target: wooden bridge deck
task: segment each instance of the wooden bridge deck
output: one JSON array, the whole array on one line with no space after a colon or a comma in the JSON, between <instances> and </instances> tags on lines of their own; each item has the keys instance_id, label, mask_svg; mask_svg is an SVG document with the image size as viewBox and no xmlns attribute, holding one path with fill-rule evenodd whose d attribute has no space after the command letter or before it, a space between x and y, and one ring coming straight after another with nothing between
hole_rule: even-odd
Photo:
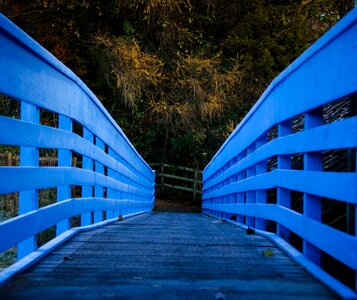
<instances>
[{"instance_id":1,"label":"wooden bridge deck","mask_svg":"<svg viewBox=\"0 0 357 300\"><path fill-rule=\"evenodd\" d=\"M77 235L27 271L19 275L0 289L0 299L113 299L193 299L332 299L336 298L326 288L315 280L271 242L265 238L257 235L247 235L245 231L233 225L215 220L199 214L169 213L153 213L115 223L99 229ZM264 256L261 252L271 248L273 256Z\"/></svg>"}]
</instances>

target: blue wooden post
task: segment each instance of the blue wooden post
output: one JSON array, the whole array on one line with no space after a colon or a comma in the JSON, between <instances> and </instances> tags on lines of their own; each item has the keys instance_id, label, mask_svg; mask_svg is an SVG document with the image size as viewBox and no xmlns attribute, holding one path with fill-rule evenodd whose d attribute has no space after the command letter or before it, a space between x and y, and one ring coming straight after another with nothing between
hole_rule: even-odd
<instances>
[{"instance_id":1,"label":"blue wooden post","mask_svg":"<svg viewBox=\"0 0 357 300\"><path fill-rule=\"evenodd\" d=\"M115 199L115 190L107 188L107 198L110 199ZM114 179L116 179L116 171L115 171L112 169L108 168L108 176ZM112 210L110 210L106 212L106 215L107 219L111 219L114 218L114 211ZM116 154L109 146L108 149L108 155L115 159Z\"/></svg>"},{"instance_id":2,"label":"blue wooden post","mask_svg":"<svg viewBox=\"0 0 357 300\"><path fill-rule=\"evenodd\" d=\"M320 222L321 220L322 209L321 206L321 197L305 193L304 194L303 199L304 211L304 215L309 218L313 219ZM304 153L304 171L321 171L322 167L321 156L321 152L313 152L309 153ZM304 118L305 124L305 130L307 130L319 126L323 124L322 115L322 110L320 109L305 114ZM316 247L308 242L309 241L303 240L303 251L306 257L318 265L320 265L321 261L321 251ZM309 184L316 184L318 183L312 182Z\"/></svg>"},{"instance_id":3,"label":"blue wooden post","mask_svg":"<svg viewBox=\"0 0 357 300\"><path fill-rule=\"evenodd\" d=\"M223 204L227 204L229 203L230 195L227 195L223 196ZM223 213L223 217L227 219L229 219L230 218L230 214L228 213ZM225 187L227 185L229 185L230 181L230 180L228 177L224 182Z\"/></svg>"},{"instance_id":4,"label":"blue wooden post","mask_svg":"<svg viewBox=\"0 0 357 300\"><path fill-rule=\"evenodd\" d=\"M231 204L236 202L236 197L237 197L236 193L233 193L228 196L229 197L228 200L228 204ZM230 176L229 181L229 183L234 183L232 182L236 181L236 176L234 175L235 176ZM231 159L230 166L231 167L233 167L236 162L236 159L232 160ZM235 216L235 214L230 213L229 216L230 219L233 216Z\"/></svg>"},{"instance_id":5,"label":"blue wooden post","mask_svg":"<svg viewBox=\"0 0 357 300\"><path fill-rule=\"evenodd\" d=\"M267 169L266 164L267 166L266 160L265 160L256 164L256 175L266 173ZM256 203L266 203L266 190L257 190L256 193ZM265 132L256 142L256 147L257 149L264 145L267 141L267 135ZM264 230L266 229L265 222L265 220L260 218L256 218L256 221L255 226L257 229Z\"/></svg>"},{"instance_id":6,"label":"blue wooden post","mask_svg":"<svg viewBox=\"0 0 357 300\"><path fill-rule=\"evenodd\" d=\"M115 177L116 180L120 182L122 177L121 173L120 172L116 172ZM115 190L115 198L118 199L122 199L121 192L117 190L116 192ZM122 210L120 209L114 211L114 217L116 217L120 215L122 215ZM114 157L118 162L122 161L120 159L120 156L116 153L115 152Z\"/></svg>"},{"instance_id":7,"label":"blue wooden post","mask_svg":"<svg viewBox=\"0 0 357 300\"><path fill-rule=\"evenodd\" d=\"M237 194L237 203L244 203L244 197L245 199L244 192L240 192L238 193ZM237 180L238 182L245 179L245 171L242 171L237 174ZM237 217L237 221L240 223L244 224L244 216L240 214ZM237 157L237 162L238 162L245 157L244 156L243 153L240 153Z\"/></svg>"},{"instance_id":8,"label":"blue wooden post","mask_svg":"<svg viewBox=\"0 0 357 300\"><path fill-rule=\"evenodd\" d=\"M355 220L355 229L354 227L355 233L355 238L357 242L357 204L352 205L354 206ZM354 271L355 275L355 292L357 292L357 272L356 270ZM356 171L354 172L357 172L357 150L356 153L356 160L355 169Z\"/></svg>"},{"instance_id":9,"label":"blue wooden post","mask_svg":"<svg viewBox=\"0 0 357 300\"><path fill-rule=\"evenodd\" d=\"M58 167L71 167L72 163L72 154L70 150L60 149L58 151ZM59 202L71 198L71 187L67 185L65 186L57 186L57 202ZM65 116L59 114L59 129L65 130L72 131L72 120ZM56 229L56 235L59 235L66 231L70 228L70 223L69 219L67 219L57 224Z\"/></svg>"},{"instance_id":10,"label":"blue wooden post","mask_svg":"<svg viewBox=\"0 0 357 300\"><path fill-rule=\"evenodd\" d=\"M38 194L37 190L30 190L28 191L23 191L19 193L19 215L27 213L34 210L38 209ZM39 153L38 148L21 146L20 149L20 166L39 166ZM35 106L21 101L21 120L30 122L38 124L40 123L40 113L39 109ZM27 255L37 248L36 236L32 236L22 242L18 244L18 259L20 259Z\"/></svg>"},{"instance_id":11,"label":"blue wooden post","mask_svg":"<svg viewBox=\"0 0 357 300\"><path fill-rule=\"evenodd\" d=\"M84 156L83 155L82 164L82 168L88 170L93 171L93 160L88 157ZM89 212L81 215L81 226L86 226L91 224L92 220L91 213ZM92 193L92 186L82 186L82 198L89 198L93 196ZM92 145L94 141L94 139L93 135L90 131L85 128L83 128L83 138L90 142Z\"/></svg>"},{"instance_id":12,"label":"blue wooden post","mask_svg":"<svg viewBox=\"0 0 357 300\"><path fill-rule=\"evenodd\" d=\"M246 203L255 203L256 199L255 200L256 192L254 191L250 191L246 192ZM256 175L256 170L255 166L254 166L247 168L247 178L251 177ZM253 217L247 216L246 219L246 225L250 227L254 227L255 225L255 218ZM248 147L247 151L247 155L248 155L254 152L255 148L255 143L252 144L252 145Z\"/></svg>"},{"instance_id":13,"label":"blue wooden post","mask_svg":"<svg viewBox=\"0 0 357 300\"><path fill-rule=\"evenodd\" d=\"M99 186L95 186L95 197L98 198L103 198L104 196L104 194L103 187ZM97 211L95 212L94 213L94 223L100 222L103 221L103 212L101 211ZM99 173L100 174L104 174L104 166L98 162L96 160L95 162L95 172ZM97 137L96 140L96 146L100 149L104 151L105 150L105 146L103 142Z\"/></svg>"},{"instance_id":14,"label":"blue wooden post","mask_svg":"<svg viewBox=\"0 0 357 300\"><path fill-rule=\"evenodd\" d=\"M153 170L152 188L152 200L151 198L152 204L151 209L154 209L155 193L155 184L156 172L157 171ZM202 198L203 200L203 196L202 194Z\"/></svg>"},{"instance_id":15,"label":"blue wooden post","mask_svg":"<svg viewBox=\"0 0 357 300\"><path fill-rule=\"evenodd\" d=\"M355 219L354 226L355 224L354 232L354 236L357 243L357 219L356 221L357 217L357 206L355 203L354 205L354 213ZM354 273L355 277L355 292L357 292L357 272L355 269ZM357 154L356 156L356 171L357 169Z\"/></svg>"},{"instance_id":16,"label":"blue wooden post","mask_svg":"<svg viewBox=\"0 0 357 300\"><path fill-rule=\"evenodd\" d=\"M229 202L227 203L232 204L236 202L237 194L235 193L233 193L229 195ZM237 176L235 175L230 177L230 183L234 183L232 182L236 181ZM231 218L232 217L236 216L236 214L234 214L230 213L229 217ZM233 160L231 163L231 166L235 165L234 164Z\"/></svg>"},{"instance_id":17,"label":"blue wooden post","mask_svg":"<svg viewBox=\"0 0 357 300\"><path fill-rule=\"evenodd\" d=\"M280 205L289 208L291 207L291 194L290 190L284 188L278 187L277 190L277 205ZM291 169L291 159L290 155L279 155L277 158L277 165L278 169ZM287 135L291 133L291 123L289 120L278 125L278 137L282 137ZM290 232L284 227L280 224L277 224L277 234L286 240L289 241Z\"/></svg>"},{"instance_id":18,"label":"blue wooden post","mask_svg":"<svg viewBox=\"0 0 357 300\"><path fill-rule=\"evenodd\" d=\"M350 212L354 214L354 228L351 227L352 230L354 230L354 236L356 244L357 242L357 204L350 204L347 203L347 207L348 209L348 205L350 205ZM357 93L356 93L350 97L351 101L351 112L352 116L357 116ZM356 148L354 149L350 149L351 153L351 169L348 171L352 171L353 166L352 162L354 161L355 163L354 168L354 172L357 173L357 152ZM355 280L354 285L354 290L357 294L357 270L354 270L354 276ZM357 6L357 0L355 0L355 6Z\"/></svg>"}]
</instances>

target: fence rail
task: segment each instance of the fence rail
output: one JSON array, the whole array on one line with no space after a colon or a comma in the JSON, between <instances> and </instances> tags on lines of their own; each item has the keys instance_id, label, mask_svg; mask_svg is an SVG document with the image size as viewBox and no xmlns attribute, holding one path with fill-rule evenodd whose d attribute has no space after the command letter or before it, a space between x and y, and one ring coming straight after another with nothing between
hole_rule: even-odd
<instances>
[{"instance_id":1,"label":"fence rail","mask_svg":"<svg viewBox=\"0 0 357 300\"><path fill-rule=\"evenodd\" d=\"M150 166L156 170L156 187L162 192L164 192L165 187L167 188L179 190L188 192L192 193L193 201L196 201L197 199L202 193L201 186L202 188L202 171L197 169L190 168L179 166L171 165L163 163L151 163ZM184 175L177 175L177 171L183 171ZM172 182L168 183L166 179L170 179L175 181L175 183Z\"/></svg>"},{"instance_id":2,"label":"fence rail","mask_svg":"<svg viewBox=\"0 0 357 300\"><path fill-rule=\"evenodd\" d=\"M7 157L9 166L0 166L0 194L19 193L19 216L0 223L0 253L14 246L18 246L18 258L24 257L37 249L36 235L55 225L57 236L70 231L70 217L80 216L81 227L100 223L106 220L113 220L120 215L132 214L151 210L153 206L155 173L140 156L122 131L96 97L80 79L54 57L2 15L0 13L0 85L1 101L16 102L20 103L20 118L0 115L0 145L20 148L19 164L13 164L13 158ZM38 196L39 190L57 188L57 203L38 209ZM54 165L44 167L39 156L43 149L55 149ZM58 122L58 126L52 127L41 124L40 112L53 115ZM80 198L71 198L71 190L72 186L81 186Z\"/></svg>"},{"instance_id":3,"label":"fence rail","mask_svg":"<svg viewBox=\"0 0 357 300\"><path fill-rule=\"evenodd\" d=\"M357 49L356 45L357 27L357 9L354 10L304 53L281 74L277 77L263 94L257 103L223 145L203 172L203 211L208 214L232 220L263 231L272 231L292 245L305 256L309 264L327 270L330 275L317 268L315 274L346 298L356 298L357 280L357 224L356 220L357 188L356 162L357 132L356 94L357 90ZM328 207L335 212L335 222L340 221L337 217L345 215L349 225L332 227L323 211ZM343 168L341 166L343 159L348 159Z\"/></svg>"}]
</instances>

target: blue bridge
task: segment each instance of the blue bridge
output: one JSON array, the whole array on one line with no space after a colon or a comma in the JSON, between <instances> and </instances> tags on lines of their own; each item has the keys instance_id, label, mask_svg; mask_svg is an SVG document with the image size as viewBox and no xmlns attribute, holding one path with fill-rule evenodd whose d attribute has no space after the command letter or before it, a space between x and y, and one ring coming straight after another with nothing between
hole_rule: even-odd
<instances>
[{"instance_id":1,"label":"blue bridge","mask_svg":"<svg viewBox=\"0 0 357 300\"><path fill-rule=\"evenodd\" d=\"M141 157L116 123L97 98L76 75L6 18L0 14L0 93L20 106L20 116L0 116L0 146L19 147L20 157L19 166L0 166L0 195L18 193L18 215L0 223L0 253L16 247L18 260L0 273L0 299L14 299L183 298L232 299L332 299L336 298L357 299L357 177L356 173L357 119L357 9L354 9L277 77L212 159L203 172L202 214L162 213L152 212L155 199L155 173ZM323 216L323 210L332 204L344 209L341 218L346 218L347 228L337 227ZM56 202L45 206L39 205L39 192L51 188L56 190ZM40 165L40 151L50 149L56 152L56 166ZM37 236L49 228L55 228L56 237L43 245L38 245ZM43 124L40 115L43 111L58 118L58 125L53 127ZM341 162L341 158L346 161L344 168L331 167L331 161ZM81 164L73 165L73 157L79 158Z\"/></svg>"}]
</instances>

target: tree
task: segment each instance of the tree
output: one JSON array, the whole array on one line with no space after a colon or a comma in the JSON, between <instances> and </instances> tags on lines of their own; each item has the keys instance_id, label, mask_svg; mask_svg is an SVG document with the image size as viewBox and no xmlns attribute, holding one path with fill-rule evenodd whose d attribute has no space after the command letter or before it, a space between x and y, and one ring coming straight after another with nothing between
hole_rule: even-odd
<instances>
[{"instance_id":1,"label":"tree","mask_svg":"<svg viewBox=\"0 0 357 300\"><path fill-rule=\"evenodd\" d=\"M270 82L304 50L353 7L353 0L195 0L33 0L1 1L0 10L77 73L91 88L123 129L145 159L152 162L166 162L203 168L237 124L249 110Z\"/></svg>"}]
</instances>

